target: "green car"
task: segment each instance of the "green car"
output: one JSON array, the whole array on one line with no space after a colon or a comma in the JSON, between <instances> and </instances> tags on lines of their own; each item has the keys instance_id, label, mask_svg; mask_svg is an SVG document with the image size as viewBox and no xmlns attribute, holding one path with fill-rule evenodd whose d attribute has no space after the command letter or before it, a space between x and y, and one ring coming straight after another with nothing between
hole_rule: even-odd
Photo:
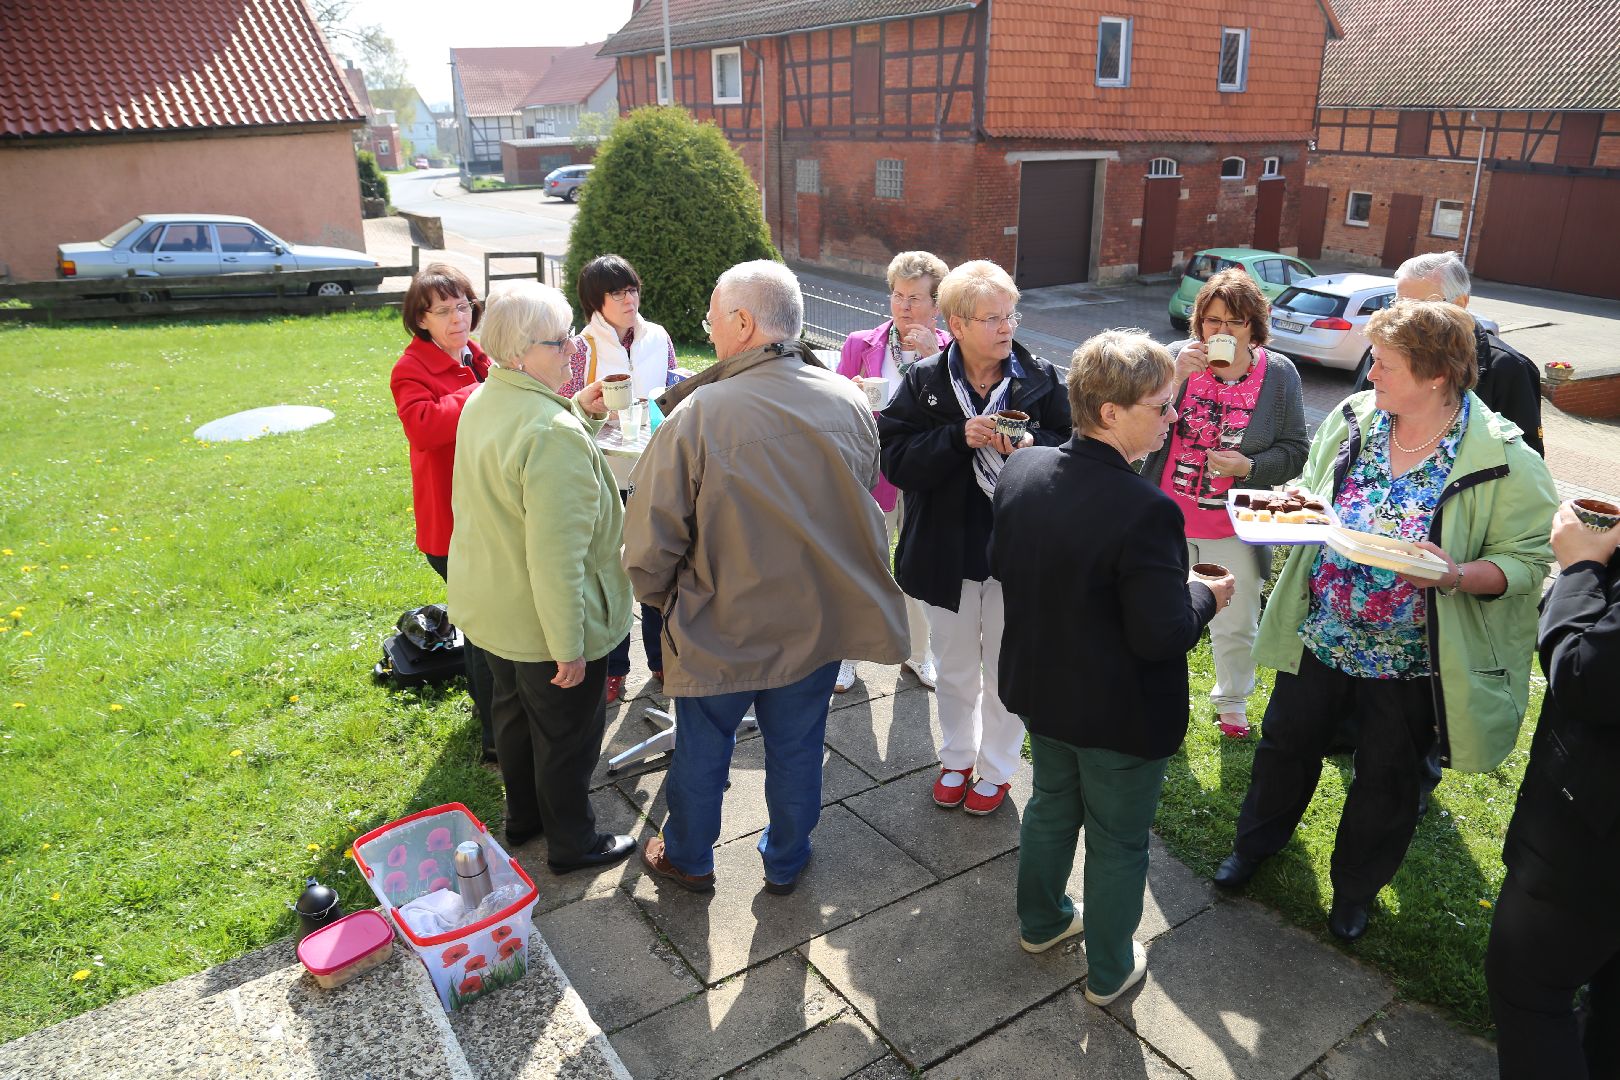
<instances>
[{"instance_id":1,"label":"green car","mask_svg":"<svg viewBox=\"0 0 1620 1080\"><path fill-rule=\"evenodd\" d=\"M1216 248L1197 252L1189 260L1178 288L1169 300L1168 311L1170 322L1178 331L1187 332L1195 299L1203 284L1216 273L1235 266L1244 269L1257 283L1269 301L1274 299L1293 284L1316 275L1310 266L1297 258L1273 252L1244 248Z\"/></svg>"}]
</instances>

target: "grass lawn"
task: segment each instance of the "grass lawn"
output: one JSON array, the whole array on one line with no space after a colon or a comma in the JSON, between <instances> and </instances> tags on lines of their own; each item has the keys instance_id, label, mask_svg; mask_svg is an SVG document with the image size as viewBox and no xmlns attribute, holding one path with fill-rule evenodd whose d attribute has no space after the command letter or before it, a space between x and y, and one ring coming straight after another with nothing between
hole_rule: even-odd
<instances>
[{"instance_id":1,"label":"grass lawn","mask_svg":"<svg viewBox=\"0 0 1620 1080\"><path fill-rule=\"evenodd\" d=\"M417 809L455 799L498 826L502 799L496 775L474 764L478 738L463 691L389 692L368 677L383 635L404 608L442 598L442 585L414 548L406 448L386 386L404 339L396 316L385 311L290 319L0 329L14 372L0 409L7 445L0 475L0 896L0 1041L238 955L292 931L291 902L310 873L338 887L349 910L372 901L344 852L357 834ZM1529 736L1505 771L1486 777L1447 776L1403 870L1356 951L1393 973L1405 994L1447 1006L1476 1027L1488 1023L1479 968L1501 869L1498 854ZM1206 873L1227 853L1252 747L1219 738L1203 720L1211 666L1206 646L1193 655L1198 723L1172 768L1158 825L1175 852ZM1304 835L1259 875L1250 892L1319 932L1326 905L1326 864L1343 785L1343 762L1331 762ZM201 423L239 410L276 403L326 405L337 419L302 433L204 446L190 435ZM712 355L682 351L681 365L701 370Z\"/></svg>"}]
</instances>

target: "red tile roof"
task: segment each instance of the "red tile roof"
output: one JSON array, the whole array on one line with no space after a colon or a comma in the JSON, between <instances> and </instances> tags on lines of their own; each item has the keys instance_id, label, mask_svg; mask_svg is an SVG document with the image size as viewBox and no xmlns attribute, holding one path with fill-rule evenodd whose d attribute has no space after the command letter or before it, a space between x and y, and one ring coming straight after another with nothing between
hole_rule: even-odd
<instances>
[{"instance_id":1,"label":"red tile roof","mask_svg":"<svg viewBox=\"0 0 1620 1080\"><path fill-rule=\"evenodd\" d=\"M521 106L583 104L616 70L616 60L611 57L600 57L596 55L604 42L596 42L565 49L557 53L545 74L523 96Z\"/></svg>"},{"instance_id":2,"label":"red tile roof","mask_svg":"<svg viewBox=\"0 0 1620 1080\"><path fill-rule=\"evenodd\" d=\"M343 73L358 104L365 116L370 119L374 110L365 82L363 69L352 66L343 68Z\"/></svg>"},{"instance_id":3,"label":"red tile roof","mask_svg":"<svg viewBox=\"0 0 1620 1080\"><path fill-rule=\"evenodd\" d=\"M812 29L902 18L919 15L974 9L982 0L669 0L672 48L736 42L749 38L766 37ZM608 57L662 50L662 0L649 0L637 9L623 27L608 39L601 52Z\"/></svg>"},{"instance_id":4,"label":"red tile roof","mask_svg":"<svg viewBox=\"0 0 1620 1080\"><path fill-rule=\"evenodd\" d=\"M0 64L0 137L170 131L324 123L361 124L365 119L304 0L0 0L5 58Z\"/></svg>"},{"instance_id":5,"label":"red tile roof","mask_svg":"<svg viewBox=\"0 0 1620 1080\"><path fill-rule=\"evenodd\" d=\"M521 111L528 92L544 75L557 55L566 51L566 47L522 46L524 47L454 48L450 50L455 73L460 83L467 116L486 116L513 114Z\"/></svg>"},{"instance_id":6,"label":"red tile roof","mask_svg":"<svg viewBox=\"0 0 1620 1080\"><path fill-rule=\"evenodd\" d=\"M1333 0L1345 30L1343 38L1327 44L1319 102L1321 107L1398 107L1551 110L1606 110L1620 108L1620 4L1613 0L1538 0L1533 4L1485 0Z\"/></svg>"}]
</instances>

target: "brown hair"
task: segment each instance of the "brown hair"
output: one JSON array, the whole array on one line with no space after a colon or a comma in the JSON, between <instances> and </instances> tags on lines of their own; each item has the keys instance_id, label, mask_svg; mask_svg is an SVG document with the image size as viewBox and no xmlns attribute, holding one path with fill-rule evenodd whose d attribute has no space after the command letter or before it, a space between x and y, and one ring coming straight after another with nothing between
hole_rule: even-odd
<instances>
[{"instance_id":1,"label":"brown hair","mask_svg":"<svg viewBox=\"0 0 1620 1080\"><path fill-rule=\"evenodd\" d=\"M1134 329L1114 329L1101 332L1080 345L1073 353L1067 379L1070 409L1074 424L1084 435L1102 429L1101 407L1110 402L1120 406L1135 405L1145 395L1164 386L1174 376L1175 364L1168 351L1143 331Z\"/></svg>"},{"instance_id":2,"label":"brown hair","mask_svg":"<svg viewBox=\"0 0 1620 1080\"><path fill-rule=\"evenodd\" d=\"M1443 378L1458 395L1475 386L1478 376L1478 361L1473 318L1460 307L1445 301L1411 300L1402 299L1375 313L1366 324L1366 335L1374 345L1397 350L1406 355L1411 373L1418 379Z\"/></svg>"},{"instance_id":3,"label":"brown hair","mask_svg":"<svg viewBox=\"0 0 1620 1080\"><path fill-rule=\"evenodd\" d=\"M480 317L480 302L469 279L458 269L446 263L433 263L420 270L412 279L402 304L402 322L409 333L420 340L431 341L431 335L419 325L436 300L454 301L464 299L472 304L471 329L478 328Z\"/></svg>"},{"instance_id":4,"label":"brown hair","mask_svg":"<svg viewBox=\"0 0 1620 1080\"><path fill-rule=\"evenodd\" d=\"M1233 266L1216 273L1202 286L1195 300L1190 329L1196 340L1204 341L1203 318L1209 304L1218 299L1222 302L1231 316L1245 318L1249 323L1251 344L1264 345L1269 336L1269 302L1254 280L1240 267Z\"/></svg>"}]
</instances>

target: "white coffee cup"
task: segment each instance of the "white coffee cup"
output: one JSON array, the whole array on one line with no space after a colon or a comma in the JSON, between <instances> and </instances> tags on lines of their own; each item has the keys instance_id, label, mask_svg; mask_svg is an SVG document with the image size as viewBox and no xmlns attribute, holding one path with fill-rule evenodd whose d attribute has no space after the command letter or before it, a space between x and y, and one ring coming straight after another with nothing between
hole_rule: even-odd
<instances>
[{"instance_id":1,"label":"white coffee cup","mask_svg":"<svg viewBox=\"0 0 1620 1080\"><path fill-rule=\"evenodd\" d=\"M876 377L865 377L862 388L872 410L879 410L885 407L888 401L889 391L889 382L886 378Z\"/></svg>"},{"instance_id":2,"label":"white coffee cup","mask_svg":"<svg viewBox=\"0 0 1620 1080\"><path fill-rule=\"evenodd\" d=\"M1209 337L1207 344L1207 350L1210 366L1220 368L1228 367L1235 362L1237 341L1233 336L1225 334L1219 334Z\"/></svg>"},{"instance_id":3,"label":"white coffee cup","mask_svg":"<svg viewBox=\"0 0 1620 1080\"><path fill-rule=\"evenodd\" d=\"M603 381L603 406L610 410L624 410L630 406L632 390L630 374L613 374L605 377Z\"/></svg>"},{"instance_id":4,"label":"white coffee cup","mask_svg":"<svg viewBox=\"0 0 1620 1080\"><path fill-rule=\"evenodd\" d=\"M908 366L916 362L919 356L918 352L914 350L901 350L901 365Z\"/></svg>"}]
</instances>

